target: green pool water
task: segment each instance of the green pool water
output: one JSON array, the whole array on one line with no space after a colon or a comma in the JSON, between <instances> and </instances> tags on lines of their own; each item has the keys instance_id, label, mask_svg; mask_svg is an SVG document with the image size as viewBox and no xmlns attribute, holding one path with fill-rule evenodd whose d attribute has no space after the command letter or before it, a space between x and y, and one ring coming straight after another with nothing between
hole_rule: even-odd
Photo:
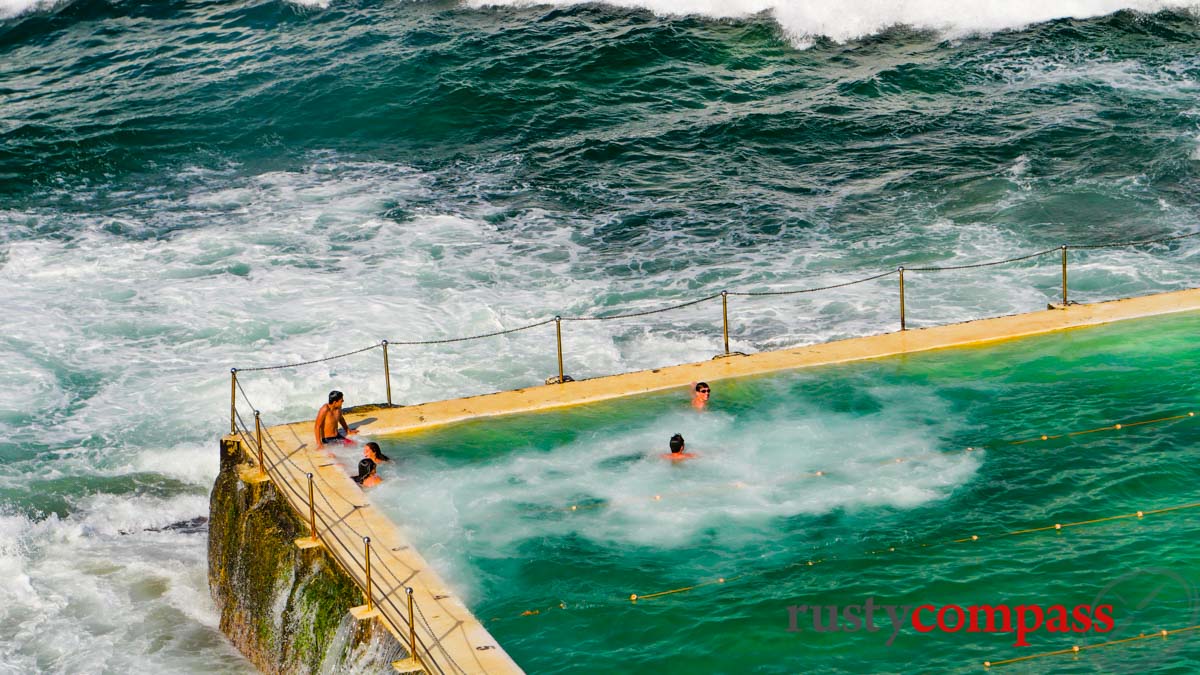
<instances>
[{"instance_id":1,"label":"green pool water","mask_svg":"<svg viewBox=\"0 0 1200 675\"><path fill-rule=\"evenodd\" d=\"M372 499L393 514L518 663L530 673L655 672L982 672L984 663L1200 623L1198 595L1200 508L1043 532L1000 537L1009 532L1197 502L1199 417L1020 444L1011 442L1199 411L1195 383L1200 315L1187 313L1004 343L718 382L708 411L695 412L683 390L564 410L484 420L385 440L393 459ZM1076 633L1031 632L1020 648L1013 633L918 632L908 625L895 635L885 614L877 614L876 631L816 631L807 615L789 632L789 605L863 605L871 597L877 605L1112 605L1113 631ZM994 672L1195 672L1200 669L1200 638L1182 635L994 668ZM683 433L698 459L675 465L658 457L673 432ZM699 585L690 591L630 602L630 597Z\"/></svg>"}]
</instances>

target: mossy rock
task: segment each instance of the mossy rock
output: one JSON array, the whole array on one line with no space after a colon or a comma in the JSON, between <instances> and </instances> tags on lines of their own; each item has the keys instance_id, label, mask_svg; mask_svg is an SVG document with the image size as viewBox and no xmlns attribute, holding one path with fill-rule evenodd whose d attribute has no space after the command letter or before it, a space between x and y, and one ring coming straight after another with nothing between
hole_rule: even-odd
<instances>
[{"instance_id":1,"label":"mossy rock","mask_svg":"<svg viewBox=\"0 0 1200 675\"><path fill-rule=\"evenodd\" d=\"M210 500L208 567L210 590L221 617L220 627L238 649L264 673L392 672L390 662L406 655L399 643L377 621L359 622L349 615L349 608L362 602L362 592L322 547L300 550L293 541L307 534L307 528L270 481L253 484L242 483L236 467L245 460L240 443L222 441L220 470Z\"/></svg>"}]
</instances>

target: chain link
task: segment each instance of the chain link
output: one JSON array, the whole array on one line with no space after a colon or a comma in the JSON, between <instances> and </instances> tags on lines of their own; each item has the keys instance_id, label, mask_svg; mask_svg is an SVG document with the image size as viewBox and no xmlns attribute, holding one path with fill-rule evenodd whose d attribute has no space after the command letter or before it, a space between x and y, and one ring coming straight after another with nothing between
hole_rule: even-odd
<instances>
[{"instance_id":1,"label":"chain link","mask_svg":"<svg viewBox=\"0 0 1200 675\"><path fill-rule=\"evenodd\" d=\"M421 341L406 341L388 342L389 345L402 345L407 346L443 344L467 341L509 334L534 328L552 323L556 320L552 318L543 321L515 328L489 333L457 338Z\"/></svg>"},{"instance_id":2,"label":"chain link","mask_svg":"<svg viewBox=\"0 0 1200 675\"><path fill-rule=\"evenodd\" d=\"M644 316L666 312L694 305L718 298L722 295L718 293L695 300L657 309L638 312L605 316L581 317L562 317L562 321L601 321L630 318Z\"/></svg>"},{"instance_id":3,"label":"chain link","mask_svg":"<svg viewBox=\"0 0 1200 675\"><path fill-rule=\"evenodd\" d=\"M341 358L357 354L381 347L383 343L378 343L368 347L345 353L304 362L267 366L237 369L237 372L246 372L265 371L291 368L314 364Z\"/></svg>"},{"instance_id":4,"label":"chain link","mask_svg":"<svg viewBox=\"0 0 1200 675\"><path fill-rule=\"evenodd\" d=\"M1111 243L1107 244L1081 245L1067 245L1067 249L1096 249L1145 245L1183 239L1200 235L1200 231L1195 232L1150 240Z\"/></svg>"},{"instance_id":5,"label":"chain link","mask_svg":"<svg viewBox=\"0 0 1200 675\"><path fill-rule=\"evenodd\" d=\"M1007 261L993 261L989 263L977 263L965 265L949 265L949 267L907 267L903 269L906 271L948 271L956 269L972 269L982 267L992 267L992 265L999 265L1011 263L1017 263L1032 258L1048 255L1048 253L1056 253L1062 249L1047 249L1044 251L1039 251L1026 256L1020 256L1013 258L1008 258Z\"/></svg>"},{"instance_id":6,"label":"chain link","mask_svg":"<svg viewBox=\"0 0 1200 675\"><path fill-rule=\"evenodd\" d=\"M731 296L775 296L808 293L833 289L854 285L883 278L898 273L895 269L877 275L843 283L826 286L787 291L736 292L727 292Z\"/></svg>"}]
</instances>

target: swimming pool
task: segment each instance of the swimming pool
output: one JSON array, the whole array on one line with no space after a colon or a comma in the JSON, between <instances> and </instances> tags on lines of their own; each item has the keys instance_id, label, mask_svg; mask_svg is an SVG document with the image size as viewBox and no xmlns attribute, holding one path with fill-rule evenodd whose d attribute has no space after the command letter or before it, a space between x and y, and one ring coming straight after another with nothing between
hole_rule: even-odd
<instances>
[{"instance_id":1,"label":"swimming pool","mask_svg":"<svg viewBox=\"0 0 1200 675\"><path fill-rule=\"evenodd\" d=\"M1194 586L1200 558L1191 543L1200 531L1200 509L1188 509L1013 536L1005 533L1194 503L1200 421L1185 414L1196 409L1199 314L1187 314L1077 330L979 348L958 349L713 383L713 400L703 413L690 408L686 389L549 412L488 419L381 440L393 460L371 500L389 512L515 659L529 672L859 672L974 671L993 661L1200 623L1200 606ZM946 607L980 605L1113 606L1113 631L1075 633L1031 632L1020 647L1011 633L894 629L881 613L875 633L839 614L837 631L800 613L794 626L788 607L863 606L869 598L877 605ZM1149 641L1006 666L1002 672L1080 672L1172 666L1185 673L1200 667L1200 641L1181 633L1162 645ZM659 458L673 432L683 433L697 459L675 464ZM1054 438L1072 432L1176 415L1175 420Z\"/></svg>"}]
</instances>

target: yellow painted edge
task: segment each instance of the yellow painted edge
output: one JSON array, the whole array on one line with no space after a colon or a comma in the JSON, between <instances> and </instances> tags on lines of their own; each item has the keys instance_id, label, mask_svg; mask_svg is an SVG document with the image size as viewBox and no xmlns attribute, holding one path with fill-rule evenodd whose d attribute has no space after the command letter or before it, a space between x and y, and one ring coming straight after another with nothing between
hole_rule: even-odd
<instances>
[{"instance_id":1,"label":"yellow painted edge","mask_svg":"<svg viewBox=\"0 0 1200 675\"><path fill-rule=\"evenodd\" d=\"M685 386L697 381L711 381L957 347L975 346L1124 320L1191 311L1200 311L1200 288L1144 296L959 323L848 339L825 343L593 378L564 384L542 385L509 391L394 408L373 408L365 412L348 411L347 417L364 435L377 436L407 432L478 418L579 405ZM311 436L311 421L279 426L301 437Z\"/></svg>"}]
</instances>

